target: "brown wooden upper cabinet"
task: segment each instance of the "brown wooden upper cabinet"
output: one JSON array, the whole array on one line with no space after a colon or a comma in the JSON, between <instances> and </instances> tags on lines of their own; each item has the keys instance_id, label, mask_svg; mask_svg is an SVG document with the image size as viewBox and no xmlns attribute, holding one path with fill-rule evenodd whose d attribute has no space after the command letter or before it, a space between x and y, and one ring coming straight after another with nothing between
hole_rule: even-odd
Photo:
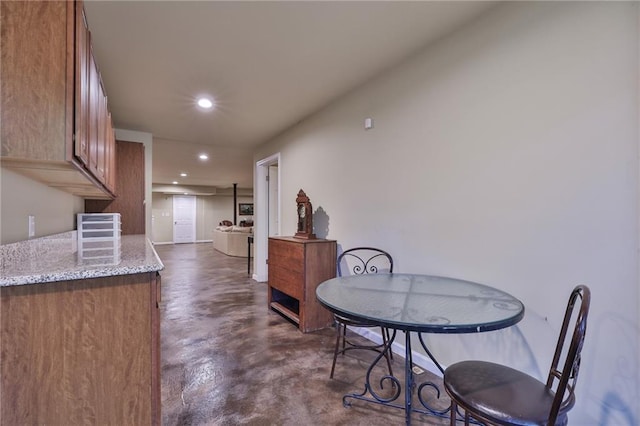
<instances>
[{"instance_id":1,"label":"brown wooden upper cabinet","mask_svg":"<svg viewBox=\"0 0 640 426\"><path fill-rule=\"evenodd\" d=\"M82 1L37 1L9 2L1 1L0 6L1 50L1 115L2 165L31 178L73 194L87 198L108 199L115 197L115 142L113 126L101 77L91 46L91 37Z\"/></svg>"}]
</instances>

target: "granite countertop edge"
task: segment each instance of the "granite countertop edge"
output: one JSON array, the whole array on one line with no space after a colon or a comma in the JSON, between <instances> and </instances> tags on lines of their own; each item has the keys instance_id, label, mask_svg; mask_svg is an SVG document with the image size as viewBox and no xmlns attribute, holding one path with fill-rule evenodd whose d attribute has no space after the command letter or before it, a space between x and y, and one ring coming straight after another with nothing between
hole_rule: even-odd
<instances>
[{"instance_id":1,"label":"granite countertop edge","mask_svg":"<svg viewBox=\"0 0 640 426\"><path fill-rule=\"evenodd\" d=\"M62 281L97 278L159 271L165 269L152 244L145 235L127 235L121 237L120 253L117 259L106 260L84 260L80 258L77 249L77 236L76 231L69 232L0 246L0 251L2 262L0 266L0 287L48 283Z\"/></svg>"}]
</instances>

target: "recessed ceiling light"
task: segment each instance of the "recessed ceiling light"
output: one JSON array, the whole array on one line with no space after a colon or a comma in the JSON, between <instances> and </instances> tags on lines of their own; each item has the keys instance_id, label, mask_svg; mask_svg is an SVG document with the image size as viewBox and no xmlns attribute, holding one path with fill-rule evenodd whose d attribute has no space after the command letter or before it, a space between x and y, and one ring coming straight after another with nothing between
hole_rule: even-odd
<instances>
[{"instance_id":1,"label":"recessed ceiling light","mask_svg":"<svg viewBox=\"0 0 640 426\"><path fill-rule=\"evenodd\" d=\"M214 104L212 100L208 98L204 97L200 97L202 98L198 98L197 103L198 106L204 109L209 109L213 108Z\"/></svg>"},{"instance_id":2,"label":"recessed ceiling light","mask_svg":"<svg viewBox=\"0 0 640 426\"><path fill-rule=\"evenodd\" d=\"M183 177L187 177L187 173L180 173L180 176Z\"/></svg>"},{"instance_id":3,"label":"recessed ceiling light","mask_svg":"<svg viewBox=\"0 0 640 426\"><path fill-rule=\"evenodd\" d=\"M200 154L199 156L199 159L203 160L207 160L208 159L208 155L203 153L204 154Z\"/></svg>"},{"instance_id":4,"label":"recessed ceiling light","mask_svg":"<svg viewBox=\"0 0 640 426\"><path fill-rule=\"evenodd\" d=\"M179 183L177 181L173 181L172 184L176 185Z\"/></svg>"}]
</instances>

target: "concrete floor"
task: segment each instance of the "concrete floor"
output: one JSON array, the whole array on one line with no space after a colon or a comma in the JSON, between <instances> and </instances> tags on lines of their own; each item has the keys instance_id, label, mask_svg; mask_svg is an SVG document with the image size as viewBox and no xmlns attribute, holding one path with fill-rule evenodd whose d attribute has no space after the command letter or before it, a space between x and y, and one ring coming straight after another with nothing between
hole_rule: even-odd
<instances>
[{"instance_id":1,"label":"concrete floor","mask_svg":"<svg viewBox=\"0 0 640 426\"><path fill-rule=\"evenodd\" d=\"M162 277L161 333L162 383L162 425L386 425L401 425L405 423L404 410L356 401L348 409L343 406L342 397L345 393L360 392L364 389L364 376L374 353L367 351L354 351L338 360L334 379L329 379L335 336L333 328L304 334L277 313L267 310L267 284L254 282L247 274L247 259L230 257L213 250L212 243L155 246L165 266ZM412 413L412 424L447 425L449 420ZM403 369L404 360L395 355L393 363L396 373ZM438 405L449 405L445 395ZM423 380L431 374L424 373L419 380Z\"/></svg>"}]
</instances>

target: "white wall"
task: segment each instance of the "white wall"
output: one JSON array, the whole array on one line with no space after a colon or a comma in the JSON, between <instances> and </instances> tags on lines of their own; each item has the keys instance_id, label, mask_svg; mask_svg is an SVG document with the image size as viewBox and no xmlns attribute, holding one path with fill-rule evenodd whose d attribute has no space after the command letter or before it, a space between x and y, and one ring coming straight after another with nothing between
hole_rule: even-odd
<instances>
[{"instance_id":1,"label":"white wall","mask_svg":"<svg viewBox=\"0 0 640 426\"><path fill-rule=\"evenodd\" d=\"M327 238L337 239L343 249L360 244L382 246L394 255L397 271L445 275L482 282L506 290L522 300L527 310L524 321L509 330L475 335L427 336L434 353L445 365L464 358L483 358L504 362L540 377L547 371L567 297L575 284L584 283L592 288L592 307L578 390L578 403L571 415L571 424L640 424L639 278L638 179L639 120L638 4L629 2L515 2L502 4L474 22L425 49L421 54L365 85L261 147L254 157L256 161L281 152L282 235L295 233L295 210L289 206L302 187L328 224ZM363 131L364 117L374 118L374 130Z\"/></svg>"},{"instance_id":2,"label":"white wall","mask_svg":"<svg viewBox=\"0 0 640 426\"><path fill-rule=\"evenodd\" d=\"M35 238L69 231L76 228L76 214L84 212L84 203L83 199L27 178L8 169L2 168L0 172L0 244L7 244L28 239L28 217L32 214L35 218Z\"/></svg>"},{"instance_id":3,"label":"white wall","mask_svg":"<svg viewBox=\"0 0 640 426\"><path fill-rule=\"evenodd\" d=\"M173 196L154 192L152 194L152 227L151 240L155 243L165 243L173 241Z\"/></svg>"}]
</instances>

